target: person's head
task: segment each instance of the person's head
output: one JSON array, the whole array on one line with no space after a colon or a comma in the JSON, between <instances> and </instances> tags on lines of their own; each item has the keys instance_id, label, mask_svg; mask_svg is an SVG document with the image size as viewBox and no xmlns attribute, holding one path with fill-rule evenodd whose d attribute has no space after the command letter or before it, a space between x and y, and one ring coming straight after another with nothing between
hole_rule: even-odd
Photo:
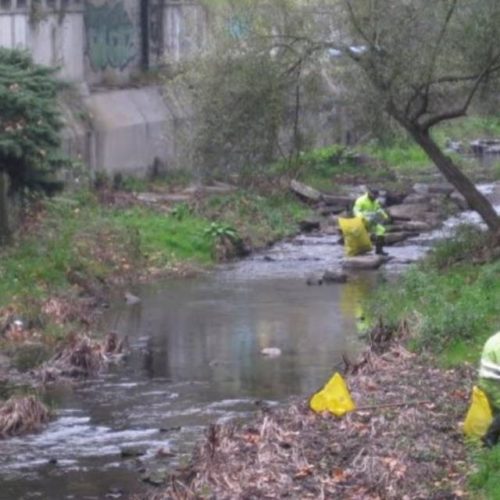
<instances>
[{"instance_id":1,"label":"person's head","mask_svg":"<svg viewBox=\"0 0 500 500\"><path fill-rule=\"evenodd\" d=\"M368 187L367 192L368 196L372 201L374 200L378 197L379 193L378 189L372 187Z\"/></svg>"}]
</instances>

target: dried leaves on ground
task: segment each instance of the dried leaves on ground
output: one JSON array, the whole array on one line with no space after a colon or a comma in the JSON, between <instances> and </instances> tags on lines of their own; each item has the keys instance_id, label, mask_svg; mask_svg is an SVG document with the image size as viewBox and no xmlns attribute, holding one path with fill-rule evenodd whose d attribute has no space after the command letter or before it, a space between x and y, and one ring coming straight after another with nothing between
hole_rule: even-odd
<instances>
[{"instance_id":1,"label":"dried leaves on ground","mask_svg":"<svg viewBox=\"0 0 500 500\"><path fill-rule=\"evenodd\" d=\"M358 410L339 419L329 414L315 414L309 409L307 401L296 402L284 408L264 412L253 422L240 426L233 424L211 426L203 442L195 452L192 463L172 476L169 487L162 493L151 496L154 500L200 498L234 499L291 498L394 499L450 499L463 497L466 466L466 452L460 427L466 411L473 372L469 366L454 370L441 370L398 345L381 354L369 353L363 357L363 362L347 380Z\"/></svg>"}]
</instances>

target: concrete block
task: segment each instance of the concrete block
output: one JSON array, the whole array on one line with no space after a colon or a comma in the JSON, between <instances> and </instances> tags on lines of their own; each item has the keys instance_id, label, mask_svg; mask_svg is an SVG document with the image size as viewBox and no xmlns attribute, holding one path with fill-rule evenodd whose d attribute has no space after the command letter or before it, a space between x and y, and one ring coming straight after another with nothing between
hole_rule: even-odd
<instances>
[{"instance_id":1,"label":"concrete block","mask_svg":"<svg viewBox=\"0 0 500 500\"><path fill-rule=\"evenodd\" d=\"M348 257L344 258L342 265L347 269L361 269L374 270L379 268L382 264L388 260L386 257L378 255L362 255L364 256Z\"/></svg>"},{"instance_id":2,"label":"concrete block","mask_svg":"<svg viewBox=\"0 0 500 500\"><path fill-rule=\"evenodd\" d=\"M96 138L96 168L111 174L118 172L133 175L144 175L150 166L154 164L156 158L163 159L168 155L168 149L165 133L168 114L165 103L158 88L150 87L139 89L118 90L91 94L85 101L88 110L90 114Z\"/></svg>"}]
</instances>

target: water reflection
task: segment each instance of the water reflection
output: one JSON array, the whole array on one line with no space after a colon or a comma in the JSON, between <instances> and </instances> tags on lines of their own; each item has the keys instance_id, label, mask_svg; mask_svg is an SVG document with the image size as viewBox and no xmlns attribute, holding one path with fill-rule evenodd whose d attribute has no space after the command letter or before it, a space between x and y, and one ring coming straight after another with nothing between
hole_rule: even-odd
<instances>
[{"instance_id":1,"label":"water reflection","mask_svg":"<svg viewBox=\"0 0 500 500\"><path fill-rule=\"evenodd\" d=\"M370 284L364 278L344 286L306 287L303 280L288 279L241 282L208 279L201 282L170 282L168 287L141 290L142 303L121 311L112 321L114 328L130 337L138 350L132 357L131 367L151 378L162 377L173 381L198 380L209 381L214 396L234 397L281 398L291 394L302 394L316 387L341 358L342 353L351 351L356 347L351 335L356 329L355 321L362 295L369 292ZM278 347L283 353L278 359L269 359L261 356L261 350L267 347Z\"/></svg>"},{"instance_id":2,"label":"water reflection","mask_svg":"<svg viewBox=\"0 0 500 500\"><path fill-rule=\"evenodd\" d=\"M119 456L122 446L139 445L146 446L150 457L163 447L173 451L171 466L180 463L189 452L207 424L235 418L245 418L256 410L256 403L275 404L291 395L309 395L321 387L342 361L342 354L350 356L358 347L356 320L364 295L370 291L374 274L360 275L347 285L307 286L303 275L284 276L292 268L283 252L283 263L276 274L249 276L236 269L195 280L171 281L134 290L142 301L132 306L121 305L110 311L103 320L103 329L116 331L129 338L132 353L126 363L94 381L88 381L73 391L64 388L47 395L58 410L58 418L40 434L4 442L0 462L0 473L4 490L12 498L29 498L32 493L39 493L41 498L103 498L109 486L117 486L128 492L136 491L140 486L133 461L125 461ZM278 347L283 355L271 359L262 355L261 350L267 347ZM332 253L328 245L323 245L324 254L331 259ZM57 466L49 465L52 458L57 458ZM161 429L178 429L174 432L166 432Z\"/></svg>"}]
</instances>

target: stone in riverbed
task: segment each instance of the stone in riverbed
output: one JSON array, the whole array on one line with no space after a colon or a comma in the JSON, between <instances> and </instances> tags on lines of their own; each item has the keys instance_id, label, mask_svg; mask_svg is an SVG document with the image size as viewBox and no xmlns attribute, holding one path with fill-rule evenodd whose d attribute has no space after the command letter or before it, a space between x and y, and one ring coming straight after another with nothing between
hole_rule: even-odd
<instances>
[{"instance_id":1,"label":"stone in riverbed","mask_svg":"<svg viewBox=\"0 0 500 500\"><path fill-rule=\"evenodd\" d=\"M130 446L126 446L122 447L120 451L121 453L121 457L124 458L129 458L142 456L146 454L148 450L147 446L136 445L132 445Z\"/></svg>"},{"instance_id":2,"label":"stone in riverbed","mask_svg":"<svg viewBox=\"0 0 500 500\"><path fill-rule=\"evenodd\" d=\"M384 263L391 259L387 257L379 255L361 255L363 256L349 257L345 257L343 261L343 267L351 269L362 269L373 270L377 269Z\"/></svg>"},{"instance_id":3,"label":"stone in riverbed","mask_svg":"<svg viewBox=\"0 0 500 500\"><path fill-rule=\"evenodd\" d=\"M348 279L348 278L347 274L340 271L331 271L327 270L323 275L322 279L324 283L346 283Z\"/></svg>"},{"instance_id":4,"label":"stone in riverbed","mask_svg":"<svg viewBox=\"0 0 500 500\"><path fill-rule=\"evenodd\" d=\"M306 278L306 283L308 286L321 285L322 285L323 281L322 276L310 275Z\"/></svg>"},{"instance_id":5,"label":"stone in riverbed","mask_svg":"<svg viewBox=\"0 0 500 500\"><path fill-rule=\"evenodd\" d=\"M159 466L157 467L152 467L144 472L141 476L141 480L154 486L161 486L165 483L167 476L169 470L165 467Z\"/></svg>"},{"instance_id":6,"label":"stone in riverbed","mask_svg":"<svg viewBox=\"0 0 500 500\"><path fill-rule=\"evenodd\" d=\"M387 211L392 218L396 220L404 220L409 221L413 219L421 220L426 219L424 215L430 211L430 206L426 203L413 203L409 204L395 205L388 208Z\"/></svg>"},{"instance_id":7,"label":"stone in riverbed","mask_svg":"<svg viewBox=\"0 0 500 500\"><path fill-rule=\"evenodd\" d=\"M405 232L416 233L429 231L433 228L429 224L423 221L404 221L388 227L388 232L394 232L396 233L401 232Z\"/></svg>"},{"instance_id":8,"label":"stone in riverbed","mask_svg":"<svg viewBox=\"0 0 500 500\"><path fill-rule=\"evenodd\" d=\"M411 236L414 236L418 233L411 232L407 232L401 231L403 232L398 232L388 233L384 236L385 244L388 245L393 245L397 243L399 243L405 240Z\"/></svg>"},{"instance_id":9,"label":"stone in riverbed","mask_svg":"<svg viewBox=\"0 0 500 500\"><path fill-rule=\"evenodd\" d=\"M304 219L299 222L299 226L302 232L310 232L315 230L319 230L321 226L321 222L319 218L312 217L310 218Z\"/></svg>"}]
</instances>

